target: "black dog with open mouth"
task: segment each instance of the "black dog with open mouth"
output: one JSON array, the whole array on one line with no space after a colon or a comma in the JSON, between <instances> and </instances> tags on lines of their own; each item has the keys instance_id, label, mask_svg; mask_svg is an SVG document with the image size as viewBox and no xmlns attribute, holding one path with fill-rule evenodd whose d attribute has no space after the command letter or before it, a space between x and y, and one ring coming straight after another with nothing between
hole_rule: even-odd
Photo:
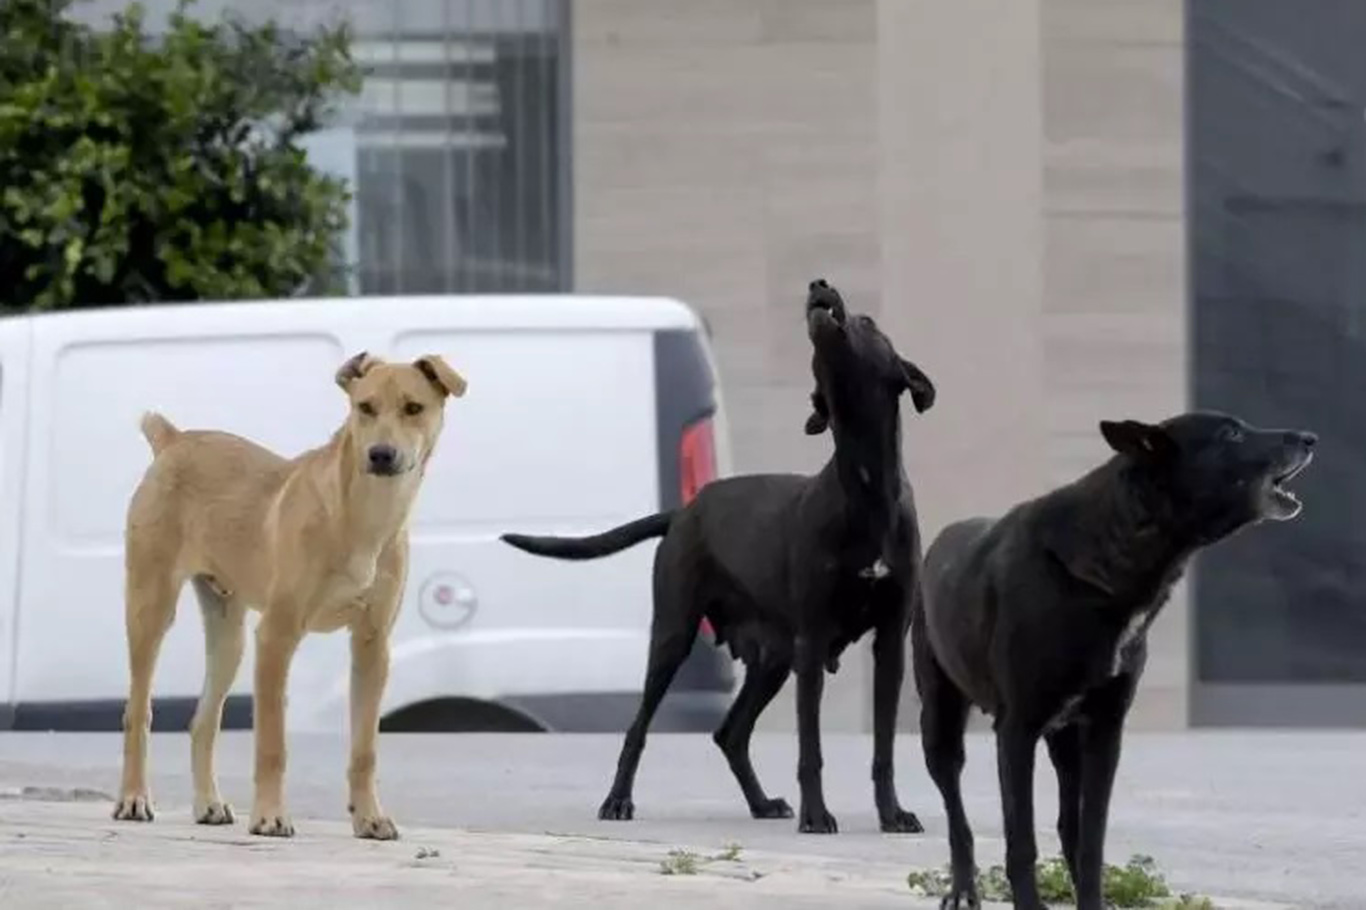
<instances>
[{"instance_id":1,"label":"black dog with open mouth","mask_svg":"<svg viewBox=\"0 0 1366 910\"><path fill-rule=\"evenodd\" d=\"M958 786L964 761L964 730L971 704L994 716L1004 813L1008 877L1016 907L1039 910L1033 804L1034 757L1038 740L1044 738L1059 780L1058 832L1081 910L1101 910L1104 835L1124 722L1146 661L1146 632L1194 553L1262 520L1288 520L1300 513L1300 503L1285 485L1311 461L1316 436L1302 431L1257 429L1225 414L1193 412L1153 425L1132 421L1100 423L1101 433L1116 455L1077 481L1020 505L998 519L978 518L951 524L939 534L924 558L925 595L914 611L911 633L916 684L922 699L922 740L928 769L943 797L949 825L953 883L944 908L978 907L972 837Z\"/></svg>"},{"instance_id":2,"label":"black dog with open mouth","mask_svg":"<svg viewBox=\"0 0 1366 910\"><path fill-rule=\"evenodd\" d=\"M816 385L807 433L833 432L836 454L818 475L748 475L714 481L683 509L644 518L588 539L505 534L502 539L526 552L566 559L594 559L662 535L654 564L654 609L647 674L639 712L625 738L614 783L598 815L604 819L631 819L634 778L651 718L694 641L701 619L708 618L717 638L747 667L740 692L715 736L756 818L789 818L793 812L784 800L768 798L750 764L749 745L754 723L794 670L798 681L800 831L832 834L838 827L823 798L819 714L825 671L835 671L842 650L871 630L875 633L873 781L882 830L914 833L922 828L914 815L900 808L893 782L893 741L912 603L919 593L920 540L912 493L902 467L899 399L906 392L921 413L934 403L934 385L917 367L901 357L869 316L848 314L839 293L821 279L810 284L805 311Z\"/></svg>"}]
</instances>

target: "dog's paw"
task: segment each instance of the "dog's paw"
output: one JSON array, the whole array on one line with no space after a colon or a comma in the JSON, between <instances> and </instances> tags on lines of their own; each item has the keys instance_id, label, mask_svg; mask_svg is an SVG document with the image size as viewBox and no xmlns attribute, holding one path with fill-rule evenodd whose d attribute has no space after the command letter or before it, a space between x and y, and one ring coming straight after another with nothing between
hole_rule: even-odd
<instances>
[{"instance_id":1,"label":"dog's paw","mask_svg":"<svg viewBox=\"0 0 1366 910\"><path fill-rule=\"evenodd\" d=\"M197 824L217 826L234 824L235 816L232 807L225 802L213 800L196 807L195 814L195 820Z\"/></svg>"},{"instance_id":2,"label":"dog's paw","mask_svg":"<svg viewBox=\"0 0 1366 910\"><path fill-rule=\"evenodd\" d=\"M905 833L910 834L921 833L925 830L915 814L898 807L892 814L880 817L880 823L881 831L885 833Z\"/></svg>"},{"instance_id":3,"label":"dog's paw","mask_svg":"<svg viewBox=\"0 0 1366 910\"><path fill-rule=\"evenodd\" d=\"M789 819L794 817L794 813L791 807L783 798L773 798L751 807L752 817L756 819Z\"/></svg>"},{"instance_id":4,"label":"dog's paw","mask_svg":"<svg viewBox=\"0 0 1366 910\"><path fill-rule=\"evenodd\" d=\"M803 806L799 828L799 833L830 834L837 834L838 826L835 817L827 810L822 807L819 811L810 811Z\"/></svg>"},{"instance_id":5,"label":"dog's paw","mask_svg":"<svg viewBox=\"0 0 1366 910\"><path fill-rule=\"evenodd\" d=\"M154 818L154 813L150 797L146 793L122 797L117 802L112 813L113 819L123 821L151 822Z\"/></svg>"},{"instance_id":6,"label":"dog's paw","mask_svg":"<svg viewBox=\"0 0 1366 910\"><path fill-rule=\"evenodd\" d=\"M940 910L980 910L981 903L974 887L952 892L941 899Z\"/></svg>"},{"instance_id":7,"label":"dog's paw","mask_svg":"<svg viewBox=\"0 0 1366 910\"><path fill-rule=\"evenodd\" d=\"M249 830L251 834L261 836L287 838L295 836L294 826L288 817L280 815L253 817Z\"/></svg>"},{"instance_id":8,"label":"dog's paw","mask_svg":"<svg viewBox=\"0 0 1366 910\"><path fill-rule=\"evenodd\" d=\"M628 797L609 796L599 809L598 816L599 820L608 820L625 821L632 820L634 815L634 806L632 800Z\"/></svg>"},{"instance_id":9,"label":"dog's paw","mask_svg":"<svg viewBox=\"0 0 1366 910\"><path fill-rule=\"evenodd\" d=\"M400 834L394 822L388 817L381 814L367 817L357 816L352 817L354 837L363 839L386 840L397 840Z\"/></svg>"}]
</instances>

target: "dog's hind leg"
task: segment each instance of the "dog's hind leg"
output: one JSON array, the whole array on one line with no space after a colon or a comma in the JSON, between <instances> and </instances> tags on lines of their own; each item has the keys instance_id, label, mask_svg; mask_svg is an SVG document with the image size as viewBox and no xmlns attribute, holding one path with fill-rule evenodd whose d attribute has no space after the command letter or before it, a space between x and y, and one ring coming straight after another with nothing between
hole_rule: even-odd
<instances>
[{"instance_id":1,"label":"dog's hind leg","mask_svg":"<svg viewBox=\"0 0 1366 910\"><path fill-rule=\"evenodd\" d=\"M766 655L756 658L748 664L740 691L713 739L722 751L743 792L752 816L757 819L785 819L794 817L790 804L780 798L769 799L758 780L752 765L749 750L752 733L759 716L780 690L790 672L790 661Z\"/></svg>"},{"instance_id":2,"label":"dog's hind leg","mask_svg":"<svg viewBox=\"0 0 1366 910\"><path fill-rule=\"evenodd\" d=\"M124 714L124 756L119 798L113 811L116 820L151 821L154 815L147 779L147 748L151 722L151 683L161 643L174 618L179 582L171 576L171 569L146 553L139 553L135 542L130 542L127 559L126 618L130 673L130 688Z\"/></svg>"},{"instance_id":3,"label":"dog's hind leg","mask_svg":"<svg viewBox=\"0 0 1366 910\"><path fill-rule=\"evenodd\" d=\"M928 648L916 643L913 660L917 686L922 702L920 720L922 743L927 769L942 797L948 822L952 876L951 893L944 898L942 906L947 910L976 910L980 905L975 883L976 875L973 835L966 815L961 792L961 777L965 762L965 733L969 712L968 701L941 669Z\"/></svg>"},{"instance_id":4,"label":"dog's hind leg","mask_svg":"<svg viewBox=\"0 0 1366 910\"><path fill-rule=\"evenodd\" d=\"M206 664L203 688L190 728L194 790L194 816L197 823L211 825L231 824L234 820L233 809L220 797L214 769L215 744L228 691L236 677L244 650L245 628L245 607L230 600L207 578L197 575L191 580L200 605L204 624Z\"/></svg>"},{"instance_id":5,"label":"dog's hind leg","mask_svg":"<svg viewBox=\"0 0 1366 910\"><path fill-rule=\"evenodd\" d=\"M687 657L697 636L701 615L681 592L657 575L655 586L655 606L645 684L637 714L625 737L612 787L599 810L599 818L603 820L630 820L634 815L633 794L634 780L650 723L678 669Z\"/></svg>"}]
</instances>

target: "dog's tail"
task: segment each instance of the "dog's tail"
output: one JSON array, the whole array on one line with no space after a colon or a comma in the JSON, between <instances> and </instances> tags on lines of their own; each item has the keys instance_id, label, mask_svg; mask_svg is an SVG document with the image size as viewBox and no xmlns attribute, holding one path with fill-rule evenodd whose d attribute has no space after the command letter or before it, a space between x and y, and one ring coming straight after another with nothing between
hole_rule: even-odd
<instances>
[{"instance_id":1,"label":"dog's tail","mask_svg":"<svg viewBox=\"0 0 1366 910\"><path fill-rule=\"evenodd\" d=\"M619 552L647 539L663 536L668 530L675 513L671 511L648 516L596 535L581 538L508 534L501 535L502 541L531 554L570 560L587 560Z\"/></svg>"},{"instance_id":2,"label":"dog's tail","mask_svg":"<svg viewBox=\"0 0 1366 910\"><path fill-rule=\"evenodd\" d=\"M140 427L143 434L152 450L154 456L158 455L181 435L181 431L172 424L167 418L156 412L147 412L142 417Z\"/></svg>"}]
</instances>

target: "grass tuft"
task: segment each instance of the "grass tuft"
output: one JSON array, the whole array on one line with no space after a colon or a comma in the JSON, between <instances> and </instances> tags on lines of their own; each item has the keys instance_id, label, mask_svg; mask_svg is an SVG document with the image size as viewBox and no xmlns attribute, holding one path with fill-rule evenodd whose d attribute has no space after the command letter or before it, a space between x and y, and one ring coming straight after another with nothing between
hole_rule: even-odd
<instances>
[{"instance_id":1,"label":"grass tuft","mask_svg":"<svg viewBox=\"0 0 1366 910\"><path fill-rule=\"evenodd\" d=\"M1173 894L1152 857L1134 856L1123 866L1106 865L1103 874L1104 897L1108 905L1123 910L1218 910L1210 898L1186 893ZM1041 899L1051 903L1068 903L1076 901L1066 864L1060 856L1041 861L1036 867ZM937 897L947 893L951 886L951 874L946 870L915 870L908 875L908 884L912 891L922 896ZM977 873L978 896L985 901L1011 901L1011 894L1004 868L998 865Z\"/></svg>"}]
</instances>

